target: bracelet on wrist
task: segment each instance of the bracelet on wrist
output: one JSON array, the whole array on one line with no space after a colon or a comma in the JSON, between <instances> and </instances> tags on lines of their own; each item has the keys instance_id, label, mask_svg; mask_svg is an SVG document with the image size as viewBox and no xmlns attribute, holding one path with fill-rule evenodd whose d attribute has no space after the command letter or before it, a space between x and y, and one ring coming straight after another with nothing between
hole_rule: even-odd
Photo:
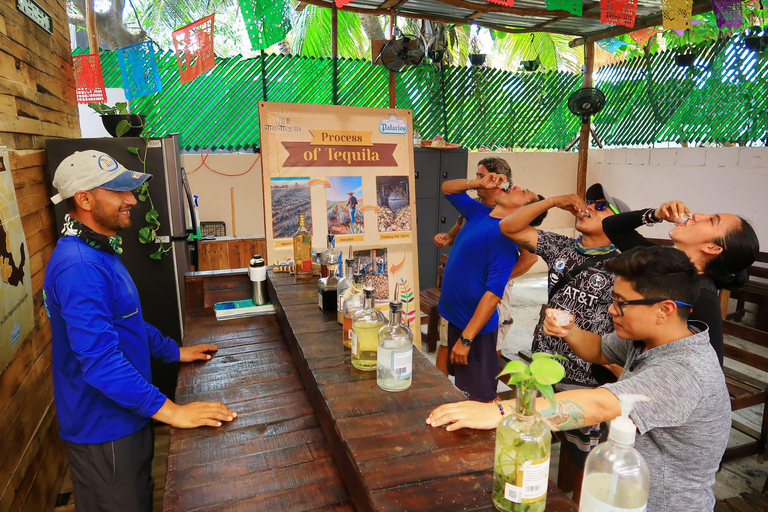
<instances>
[{"instance_id":1,"label":"bracelet on wrist","mask_svg":"<svg viewBox=\"0 0 768 512\"><path fill-rule=\"evenodd\" d=\"M642 217L642 221L644 225L649 226L662 222L661 220L655 217L655 209L649 208L643 213Z\"/></svg>"},{"instance_id":2,"label":"bracelet on wrist","mask_svg":"<svg viewBox=\"0 0 768 512\"><path fill-rule=\"evenodd\" d=\"M470 189L471 191L470 183L472 180L473 179L468 179L466 184L468 192Z\"/></svg>"}]
</instances>

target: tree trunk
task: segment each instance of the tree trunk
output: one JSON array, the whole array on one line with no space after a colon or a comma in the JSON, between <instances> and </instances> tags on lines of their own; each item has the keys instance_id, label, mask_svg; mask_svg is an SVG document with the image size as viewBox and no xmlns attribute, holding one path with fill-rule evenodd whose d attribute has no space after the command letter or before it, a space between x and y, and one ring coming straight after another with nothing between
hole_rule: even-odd
<instances>
[{"instance_id":1,"label":"tree trunk","mask_svg":"<svg viewBox=\"0 0 768 512\"><path fill-rule=\"evenodd\" d=\"M380 40L385 39L385 35L380 23L378 16L359 14L361 24L366 34L370 40Z\"/></svg>"},{"instance_id":2,"label":"tree trunk","mask_svg":"<svg viewBox=\"0 0 768 512\"><path fill-rule=\"evenodd\" d=\"M101 13L95 13L98 35L112 50L126 47L143 41L147 39L147 34L143 30L137 34L129 31L125 25L122 18L124 6L124 0L113 0L108 11ZM85 14L85 0L72 0L75 6L81 14Z\"/></svg>"}]
</instances>

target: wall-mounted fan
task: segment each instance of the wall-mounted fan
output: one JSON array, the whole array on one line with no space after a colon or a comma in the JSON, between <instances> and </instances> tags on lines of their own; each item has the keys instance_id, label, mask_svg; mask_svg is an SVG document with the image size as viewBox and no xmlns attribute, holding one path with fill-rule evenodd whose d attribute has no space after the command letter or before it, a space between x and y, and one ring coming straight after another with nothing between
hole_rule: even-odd
<instances>
[{"instance_id":1,"label":"wall-mounted fan","mask_svg":"<svg viewBox=\"0 0 768 512\"><path fill-rule=\"evenodd\" d=\"M599 89L588 87L577 90L570 95L567 104L568 108L573 114L581 117L582 123L590 126L590 131L596 142L598 147L602 148L602 144L591 126L591 117L601 111L606 103L606 97ZM578 134L565 148L566 151L570 150L579 140Z\"/></svg>"},{"instance_id":2,"label":"wall-mounted fan","mask_svg":"<svg viewBox=\"0 0 768 512\"><path fill-rule=\"evenodd\" d=\"M418 65L424 57L425 52L423 44L419 39L404 36L399 38L388 41L381 50L374 63L378 63L379 61L389 69L396 72L401 72L403 67L407 65Z\"/></svg>"}]
</instances>

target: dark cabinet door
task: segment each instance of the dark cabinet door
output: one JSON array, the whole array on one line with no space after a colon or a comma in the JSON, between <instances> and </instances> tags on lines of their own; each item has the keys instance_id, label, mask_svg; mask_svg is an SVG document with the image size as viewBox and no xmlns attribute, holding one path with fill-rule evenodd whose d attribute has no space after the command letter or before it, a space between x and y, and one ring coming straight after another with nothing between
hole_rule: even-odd
<instances>
[{"instance_id":1,"label":"dark cabinet door","mask_svg":"<svg viewBox=\"0 0 768 512\"><path fill-rule=\"evenodd\" d=\"M452 150L440 150L421 148L414 148L414 162L416 177L416 192L419 260L419 281L420 289L432 288L436 286L437 272L441 254L449 254L450 246L442 249L435 247L433 240L437 233L447 233L455 224L459 216L458 212L443 195L441 189L442 181L465 178L467 171L467 151L462 149Z\"/></svg>"}]
</instances>

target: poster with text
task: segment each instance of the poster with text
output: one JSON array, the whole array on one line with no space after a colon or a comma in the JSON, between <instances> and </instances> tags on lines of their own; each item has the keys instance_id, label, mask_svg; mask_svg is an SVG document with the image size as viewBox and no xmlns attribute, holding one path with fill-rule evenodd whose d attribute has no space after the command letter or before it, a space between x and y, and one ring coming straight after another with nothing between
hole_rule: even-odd
<instances>
[{"instance_id":1,"label":"poster with text","mask_svg":"<svg viewBox=\"0 0 768 512\"><path fill-rule=\"evenodd\" d=\"M13 180L5 161L0 160L0 373L7 367L13 356L34 328L34 314L29 257L25 236L18 208Z\"/></svg>"},{"instance_id":2,"label":"poster with text","mask_svg":"<svg viewBox=\"0 0 768 512\"><path fill-rule=\"evenodd\" d=\"M410 110L260 102L259 107L267 251L271 265L293 262L292 237L298 226L298 214L306 214L305 225L312 235L313 246L319 253L326 247L326 235L334 233L337 247L347 257L350 249L376 291L376 306L388 315L388 305L398 283L404 318L413 332L416 346L420 348L419 303L414 169L413 157L412 114Z\"/></svg>"}]
</instances>

